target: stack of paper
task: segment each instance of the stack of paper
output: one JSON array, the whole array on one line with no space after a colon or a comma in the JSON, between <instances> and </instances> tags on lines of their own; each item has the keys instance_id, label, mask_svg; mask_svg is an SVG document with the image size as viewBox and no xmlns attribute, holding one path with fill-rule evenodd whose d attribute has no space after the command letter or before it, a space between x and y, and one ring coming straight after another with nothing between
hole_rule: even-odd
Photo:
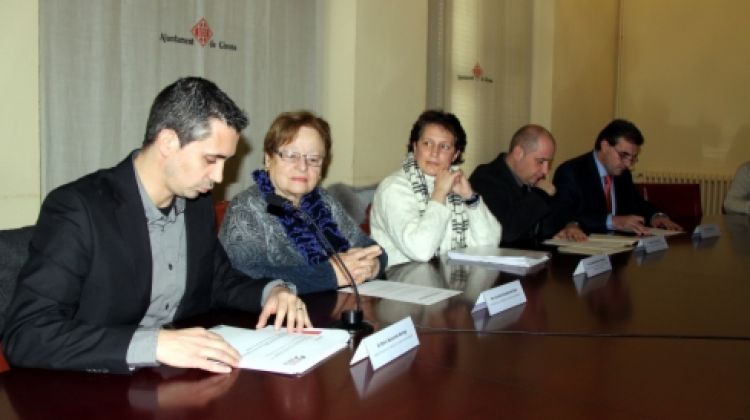
<instances>
[{"instance_id":1,"label":"stack of paper","mask_svg":"<svg viewBox=\"0 0 750 420\"><path fill-rule=\"evenodd\" d=\"M346 347L350 337L348 331L335 329L322 329L306 330L301 333L290 333L284 328L276 331L271 325L261 330L256 330L219 325L210 330L220 335L242 355L240 363L241 368L265 371L291 375L302 375L329 357Z\"/></svg>"},{"instance_id":2,"label":"stack of paper","mask_svg":"<svg viewBox=\"0 0 750 420\"><path fill-rule=\"evenodd\" d=\"M638 237L630 236L603 234L591 234L586 241L578 242L572 240L558 239L549 239L543 242L547 245L559 246L558 251L564 253L587 255L594 255L605 254L609 255L632 250L639 239Z\"/></svg>"},{"instance_id":3,"label":"stack of paper","mask_svg":"<svg viewBox=\"0 0 750 420\"><path fill-rule=\"evenodd\" d=\"M478 263L483 265L487 265L500 270L516 274L527 274L541 268L549 259L549 254L545 252L513 249L507 248L500 248L493 246L479 246L449 251L447 255L450 263Z\"/></svg>"}]
</instances>

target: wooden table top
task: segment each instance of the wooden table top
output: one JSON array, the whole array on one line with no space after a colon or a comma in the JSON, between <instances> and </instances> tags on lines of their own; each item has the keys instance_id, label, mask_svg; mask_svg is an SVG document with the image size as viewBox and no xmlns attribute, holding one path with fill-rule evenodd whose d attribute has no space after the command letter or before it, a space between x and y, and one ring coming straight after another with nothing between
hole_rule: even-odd
<instances>
[{"instance_id":1,"label":"wooden table top","mask_svg":"<svg viewBox=\"0 0 750 420\"><path fill-rule=\"evenodd\" d=\"M528 303L492 317L471 317L471 309L480 291L520 277L476 266L455 266L444 261L400 267L393 276L398 281L463 290L462 294L428 307L363 296L366 317L377 329L410 315L416 324L421 346L375 372L366 363L349 367L353 349L345 349L301 378L238 370L229 375L214 375L194 370L167 368L142 369L129 376L17 369L0 374L0 419L55 418L141 418L222 419L260 417L305 419L336 418L624 418L750 418L750 217L726 216L715 219L723 231L718 240L694 242L687 234L669 238L669 250L644 256L633 252L612 256L613 271L586 284L574 282L572 272L581 257L554 254L546 269L521 278ZM354 302L350 294L329 292L305 297L316 326L326 326ZM255 323L252 314L216 313L195 321L207 326L225 322L248 327Z\"/></svg>"}]
</instances>

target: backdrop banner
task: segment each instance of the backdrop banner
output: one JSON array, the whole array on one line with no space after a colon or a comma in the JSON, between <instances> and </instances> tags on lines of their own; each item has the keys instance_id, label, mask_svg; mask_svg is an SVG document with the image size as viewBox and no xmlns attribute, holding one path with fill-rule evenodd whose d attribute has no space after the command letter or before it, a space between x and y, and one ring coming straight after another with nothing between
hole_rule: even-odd
<instances>
[{"instance_id":1,"label":"backdrop banner","mask_svg":"<svg viewBox=\"0 0 750 420\"><path fill-rule=\"evenodd\" d=\"M158 1L136 0L40 0L40 85L43 193L99 168L113 166L142 143L149 107L160 90L180 77L194 75L213 80L248 113L251 121L236 156L228 162L223 185L216 190L220 198L229 198L252 183L249 172L262 165L262 138L274 117L282 111L301 109L319 110L319 93L317 82L320 78L318 1L302 0L162 0Z\"/></svg>"}]
</instances>

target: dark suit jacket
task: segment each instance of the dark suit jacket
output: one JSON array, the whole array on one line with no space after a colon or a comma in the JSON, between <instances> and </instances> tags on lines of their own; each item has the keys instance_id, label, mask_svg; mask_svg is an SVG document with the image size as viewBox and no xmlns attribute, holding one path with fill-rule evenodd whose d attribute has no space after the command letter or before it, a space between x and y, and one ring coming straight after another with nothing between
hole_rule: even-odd
<instances>
[{"instance_id":1,"label":"dark suit jacket","mask_svg":"<svg viewBox=\"0 0 750 420\"><path fill-rule=\"evenodd\" d=\"M551 217L551 197L539 188L524 189L519 184L505 161L506 153L503 153L492 162L478 166L469 179L473 189L482 196L485 203L501 224L503 229L501 245L506 246L526 247L538 245L538 241L553 236L556 231L554 221Z\"/></svg>"},{"instance_id":2,"label":"dark suit jacket","mask_svg":"<svg viewBox=\"0 0 750 420\"><path fill-rule=\"evenodd\" d=\"M585 232L606 232L607 211L603 188L592 152L588 152L565 162L557 169L553 181L557 189L556 198L563 220L577 221ZM615 215L641 215L648 224L652 216L658 212L657 208L645 200L635 188L630 171L626 169L621 175L614 177L614 186L616 201Z\"/></svg>"},{"instance_id":3,"label":"dark suit jacket","mask_svg":"<svg viewBox=\"0 0 750 420\"><path fill-rule=\"evenodd\" d=\"M96 172L52 191L44 201L29 249L29 257L21 271L17 288L9 309L4 341L6 354L11 365L19 366L111 372L127 372L126 352L134 332L149 306L152 280L152 258L144 208L138 190L131 156L115 167ZM202 196L185 204L185 224L187 243L187 277L184 295L176 314L175 320L205 312L216 305L258 312L263 288L268 281L250 278L232 269L213 229L214 213L211 196Z\"/></svg>"}]
</instances>

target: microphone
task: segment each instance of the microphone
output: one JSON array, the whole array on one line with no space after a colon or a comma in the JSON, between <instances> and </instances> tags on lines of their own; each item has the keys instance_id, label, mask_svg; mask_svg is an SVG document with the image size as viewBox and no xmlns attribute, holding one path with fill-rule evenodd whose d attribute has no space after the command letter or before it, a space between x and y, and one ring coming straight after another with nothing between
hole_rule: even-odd
<instances>
[{"instance_id":1,"label":"microphone","mask_svg":"<svg viewBox=\"0 0 750 420\"><path fill-rule=\"evenodd\" d=\"M305 212L293 206L292 207L294 213L303 219L312 228L327 254L338 266L345 275L355 294L355 309L351 310L344 310L341 315L340 323L334 326L351 331L356 331L368 334L374 330L372 326L364 320L361 300L356 281L336 251L315 221ZM289 201L274 193L270 193L266 197L268 213L276 216L280 216L284 215L284 204Z\"/></svg>"}]
</instances>

